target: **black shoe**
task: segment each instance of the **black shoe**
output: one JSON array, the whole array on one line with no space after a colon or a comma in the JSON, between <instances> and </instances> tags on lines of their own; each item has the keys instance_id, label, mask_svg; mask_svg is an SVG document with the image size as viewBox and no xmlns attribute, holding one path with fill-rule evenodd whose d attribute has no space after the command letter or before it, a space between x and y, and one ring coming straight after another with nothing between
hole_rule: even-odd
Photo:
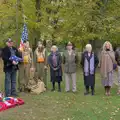
<instances>
[{"instance_id":1,"label":"black shoe","mask_svg":"<svg viewBox=\"0 0 120 120\"><path fill-rule=\"evenodd\" d=\"M55 91L54 87L51 91L53 91L51 92Z\"/></svg>"},{"instance_id":2,"label":"black shoe","mask_svg":"<svg viewBox=\"0 0 120 120\"><path fill-rule=\"evenodd\" d=\"M58 92L61 92L61 89L58 89Z\"/></svg>"},{"instance_id":3,"label":"black shoe","mask_svg":"<svg viewBox=\"0 0 120 120\"><path fill-rule=\"evenodd\" d=\"M84 95L89 95L89 92L85 92Z\"/></svg>"},{"instance_id":4,"label":"black shoe","mask_svg":"<svg viewBox=\"0 0 120 120\"><path fill-rule=\"evenodd\" d=\"M93 92L91 92L91 95L94 96L96 94Z\"/></svg>"},{"instance_id":5,"label":"black shoe","mask_svg":"<svg viewBox=\"0 0 120 120\"><path fill-rule=\"evenodd\" d=\"M15 93L15 94L10 95L13 97L19 97L18 94Z\"/></svg>"}]
</instances>

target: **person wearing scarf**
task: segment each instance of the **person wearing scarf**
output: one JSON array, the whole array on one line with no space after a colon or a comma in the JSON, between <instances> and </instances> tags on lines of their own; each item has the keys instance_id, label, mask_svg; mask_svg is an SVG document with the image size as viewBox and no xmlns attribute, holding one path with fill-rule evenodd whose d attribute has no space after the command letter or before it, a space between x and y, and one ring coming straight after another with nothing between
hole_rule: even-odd
<instances>
[{"instance_id":1,"label":"person wearing scarf","mask_svg":"<svg viewBox=\"0 0 120 120\"><path fill-rule=\"evenodd\" d=\"M30 79L30 69L33 68L33 55L32 50L29 45L29 42L28 41L24 41L24 46L22 52L20 49L22 57L23 60L19 66L18 82L18 84L19 88L18 88L20 92L27 92L28 91L27 87Z\"/></svg>"},{"instance_id":2,"label":"person wearing scarf","mask_svg":"<svg viewBox=\"0 0 120 120\"><path fill-rule=\"evenodd\" d=\"M69 92L70 90L70 80L72 80L72 91L75 92L76 92L77 88L76 90L76 71L77 63L78 59L77 54L75 51L74 49L73 51L73 44L70 42L69 41L67 45L67 49L63 54L63 62L64 66L65 78L66 92Z\"/></svg>"},{"instance_id":3,"label":"person wearing scarf","mask_svg":"<svg viewBox=\"0 0 120 120\"><path fill-rule=\"evenodd\" d=\"M86 91L84 94L84 95L88 95L89 93L89 87L91 87L91 95L94 95L95 79L95 71L97 66L99 62L98 57L92 52L92 48L91 44L87 44L86 47L86 51L82 54L81 63L83 69L84 79L84 83Z\"/></svg>"},{"instance_id":4,"label":"person wearing scarf","mask_svg":"<svg viewBox=\"0 0 120 120\"><path fill-rule=\"evenodd\" d=\"M55 91L55 82L59 83L58 84L58 92L61 92L61 85L60 84L62 80L62 66L61 68L62 60L61 55L58 51L58 50L57 46L52 46L50 55L48 57L48 63L50 67L50 74L52 85L52 90L50 91Z\"/></svg>"},{"instance_id":5,"label":"person wearing scarf","mask_svg":"<svg viewBox=\"0 0 120 120\"><path fill-rule=\"evenodd\" d=\"M40 80L44 82L46 88L47 86L47 81L46 77L47 79L46 75L47 76L46 72L47 68L47 55L46 50L41 42L39 40L38 45L34 53L34 63L36 71L36 75L35 78L37 83L39 79Z\"/></svg>"},{"instance_id":6,"label":"person wearing scarf","mask_svg":"<svg viewBox=\"0 0 120 120\"><path fill-rule=\"evenodd\" d=\"M102 79L102 83L105 89L105 93L107 97L108 96L110 95L110 90L112 86L113 82L113 65L115 62L115 56L111 43L108 41L106 41L103 46L103 49L101 53L100 61L99 65Z\"/></svg>"}]
</instances>

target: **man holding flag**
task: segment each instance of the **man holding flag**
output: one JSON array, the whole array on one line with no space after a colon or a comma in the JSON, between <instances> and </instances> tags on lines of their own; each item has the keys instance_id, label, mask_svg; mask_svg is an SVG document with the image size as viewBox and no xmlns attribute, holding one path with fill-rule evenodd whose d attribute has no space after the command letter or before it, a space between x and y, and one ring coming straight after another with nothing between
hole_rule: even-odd
<instances>
[{"instance_id":1,"label":"man holding flag","mask_svg":"<svg viewBox=\"0 0 120 120\"><path fill-rule=\"evenodd\" d=\"M16 73L17 75L18 65L19 61L13 60L15 59L10 59L12 55L13 56L17 56L15 57L19 58L21 57L17 49L13 46L13 42L12 39L8 39L6 42L6 47L4 47L2 53L2 57L4 64L5 80L5 96L8 97L12 96L15 97L17 96L16 89Z\"/></svg>"}]
</instances>

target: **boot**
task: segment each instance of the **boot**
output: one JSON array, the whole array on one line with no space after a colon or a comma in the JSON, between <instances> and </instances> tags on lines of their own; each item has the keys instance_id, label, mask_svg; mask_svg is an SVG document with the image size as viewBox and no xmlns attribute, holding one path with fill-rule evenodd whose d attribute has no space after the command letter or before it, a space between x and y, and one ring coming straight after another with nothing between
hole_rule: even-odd
<instances>
[{"instance_id":1,"label":"boot","mask_svg":"<svg viewBox=\"0 0 120 120\"><path fill-rule=\"evenodd\" d=\"M95 93L94 89L94 86L91 86L91 95L94 96L94 91Z\"/></svg>"},{"instance_id":2,"label":"boot","mask_svg":"<svg viewBox=\"0 0 120 120\"><path fill-rule=\"evenodd\" d=\"M105 88L105 95L108 96L108 90L107 86L103 87Z\"/></svg>"},{"instance_id":3,"label":"boot","mask_svg":"<svg viewBox=\"0 0 120 120\"><path fill-rule=\"evenodd\" d=\"M59 81L58 84L58 92L61 92L61 86Z\"/></svg>"},{"instance_id":4,"label":"boot","mask_svg":"<svg viewBox=\"0 0 120 120\"><path fill-rule=\"evenodd\" d=\"M110 95L110 91L111 87L109 86L107 90L109 90L107 92L109 97Z\"/></svg>"},{"instance_id":5,"label":"boot","mask_svg":"<svg viewBox=\"0 0 120 120\"><path fill-rule=\"evenodd\" d=\"M55 91L55 82L53 82L52 85L53 87L51 91Z\"/></svg>"},{"instance_id":6,"label":"boot","mask_svg":"<svg viewBox=\"0 0 120 120\"><path fill-rule=\"evenodd\" d=\"M89 86L86 86L86 93L85 91L84 95L88 95L89 93Z\"/></svg>"}]
</instances>

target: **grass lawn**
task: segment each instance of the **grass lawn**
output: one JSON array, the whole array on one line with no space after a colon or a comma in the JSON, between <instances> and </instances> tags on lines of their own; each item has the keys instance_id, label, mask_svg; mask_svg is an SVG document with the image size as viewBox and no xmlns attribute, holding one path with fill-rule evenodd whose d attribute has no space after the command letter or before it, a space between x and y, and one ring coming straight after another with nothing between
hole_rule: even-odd
<instances>
[{"instance_id":1,"label":"grass lawn","mask_svg":"<svg viewBox=\"0 0 120 120\"><path fill-rule=\"evenodd\" d=\"M116 91L117 91L117 87L113 85L112 91L112 95L109 97L104 96L104 90L101 84L100 77L98 73L96 76L96 95L94 96L88 95L90 96L84 96L83 93L84 93L83 78L81 72L78 72L77 77L77 86L78 92L76 93L66 93L64 90L64 80L62 83L62 92L60 93L56 92L52 92L50 91L51 87L50 81L49 84L49 90L46 92L40 95L34 95L23 93L19 94L21 95L19 96L25 100L25 105L10 109L6 111L0 113L0 120L119 120L120 118L120 96L117 96ZM3 89L3 79L4 77L2 73L0 73L0 89Z\"/></svg>"}]
</instances>

